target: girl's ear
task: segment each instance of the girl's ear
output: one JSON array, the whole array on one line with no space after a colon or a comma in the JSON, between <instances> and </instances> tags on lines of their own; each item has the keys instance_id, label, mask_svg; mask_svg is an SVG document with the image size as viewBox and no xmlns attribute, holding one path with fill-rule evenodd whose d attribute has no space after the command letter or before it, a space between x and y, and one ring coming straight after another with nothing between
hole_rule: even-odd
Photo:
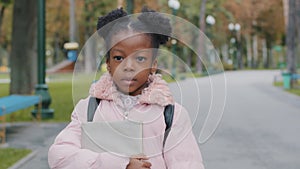
<instances>
[{"instance_id":1,"label":"girl's ear","mask_svg":"<svg viewBox=\"0 0 300 169\"><path fill-rule=\"evenodd\" d=\"M156 58L152 63L151 70L151 74L155 74L157 69L158 63Z\"/></svg>"}]
</instances>

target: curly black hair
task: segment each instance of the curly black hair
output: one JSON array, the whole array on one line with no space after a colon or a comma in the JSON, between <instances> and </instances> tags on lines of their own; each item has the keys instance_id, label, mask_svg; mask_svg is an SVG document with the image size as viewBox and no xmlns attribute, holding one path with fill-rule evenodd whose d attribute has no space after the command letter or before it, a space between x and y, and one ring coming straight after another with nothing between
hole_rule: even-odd
<instances>
[{"instance_id":1,"label":"curly black hair","mask_svg":"<svg viewBox=\"0 0 300 169\"><path fill-rule=\"evenodd\" d=\"M160 44L164 44L168 41L172 31L172 28L169 19L163 16L159 13L146 7L143 7L142 12L136 19L132 15L128 15L123 9L124 8L119 8L112 11L106 15L99 18L97 24L97 30L99 35L104 38L108 52L107 53L107 58L109 58L109 51L111 47L111 40L112 36L122 31L126 31L130 30L132 31L144 33L150 37L152 44L152 48L158 49ZM154 51L154 58L157 54L157 50Z\"/></svg>"}]
</instances>

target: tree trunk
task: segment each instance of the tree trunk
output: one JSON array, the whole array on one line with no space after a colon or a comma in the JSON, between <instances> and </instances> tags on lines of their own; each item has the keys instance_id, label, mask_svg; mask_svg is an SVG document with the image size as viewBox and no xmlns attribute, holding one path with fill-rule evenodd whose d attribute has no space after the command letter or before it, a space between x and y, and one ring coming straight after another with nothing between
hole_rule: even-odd
<instances>
[{"instance_id":1,"label":"tree trunk","mask_svg":"<svg viewBox=\"0 0 300 169\"><path fill-rule=\"evenodd\" d=\"M96 39L95 37L91 37L91 36L93 33L93 29L90 24L86 24L85 29L85 44L83 52L84 60L84 69L85 73L89 74L95 72L97 67L97 63L96 58L97 55L96 50L96 42L95 44ZM90 2L85 2L85 7L84 5L85 11L91 11L94 5ZM90 22L92 16L90 12L87 12L85 17L85 21Z\"/></svg>"},{"instance_id":2,"label":"tree trunk","mask_svg":"<svg viewBox=\"0 0 300 169\"><path fill-rule=\"evenodd\" d=\"M91 37L90 40L86 41L86 43L83 51L85 67L85 73L90 74L94 72L95 73L97 65L96 56L97 56L96 51L96 47L95 38Z\"/></svg>"},{"instance_id":3,"label":"tree trunk","mask_svg":"<svg viewBox=\"0 0 300 169\"><path fill-rule=\"evenodd\" d=\"M262 39L262 51L263 65L264 68L268 68L268 52L266 39Z\"/></svg>"},{"instance_id":4,"label":"tree trunk","mask_svg":"<svg viewBox=\"0 0 300 169\"><path fill-rule=\"evenodd\" d=\"M37 17L37 4L36 0L29 0L25 1L21 0L15 0L13 10L13 19L12 42L12 47L10 59L10 63L11 71L10 75L11 79L10 88L10 94L31 94L37 81L36 70L37 66L35 61L37 60L36 49L36 43Z\"/></svg>"},{"instance_id":5,"label":"tree trunk","mask_svg":"<svg viewBox=\"0 0 300 169\"><path fill-rule=\"evenodd\" d=\"M296 32L297 30L298 40L298 44L300 44L300 25L299 27L300 23L300 0L296 0L296 6L295 4L296 8L296 25L299 25L295 28L297 28ZM298 63L300 63L300 57L298 57Z\"/></svg>"},{"instance_id":6,"label":"tree trunk","mask_svg":"<svg viewBox=\"0 0 300 169\"><path fill-rule=\"evenodd\" d=\"M247 66L248 68L252 68L252 53L251 44L251 40L249 35L244 36L246 37L246 41L247 55Z\"/></svg>"},{"instance_id":7,"label":"tree trunk","mask_svg":"<svg viewBox=\"0 0 300 169\"><path fill-rule=\"evenodd\" d=\"M57 31L54 35L54 40L53 44L54 48L53 63L54 65L58 63L59 54L60 50L59 39L59 34Z\"/></svg>"},{"instance_id":8,"label":"tree trunk","mask_svg":"<svg viewBox=\"0 0 300 169\"><path fill-rule=\"evenodd\" d=\"M2 7L1 5L0 14L0 38L1 36L1 31L3 19L4 17L5 5L3 5Z\"/></svg>"},{"instance_id":9,"label":"tree trunk","mask_svg":"<svg viewBox=\"0 0 300 169\"><path fill-rule=\"evenodd\" d=\"M283 10L284 8L283 12L284 18L285 29L287 30L288 24L288 18L289 4L289 0L283 0Z\"/></svg>"},{"instance_id":10,"label":"tree trunk","mask_svg":"<svg viewBox=\"0 0 300 169\"><path fill-rule=\"evenodd\" d=\"M253 61L252 59L253 63L252 64L253 68L257 68L258 66L258 42L257 42L258 40L257 35L253 35L252 39L253 37L253 45L252 50L253 48Z\"/></svg>"},{"instance_id":11,"label":"tree trunk","mask_svg":"<svg viewBox=\"0 0 300 169\"><path fill-rule=\"evenodd\" d=\"M0 0L1 7L0 8L1 8L0 11L0 38L1 36L1 32L2 34L1 30L3 22L3 18L4 18L5 11L8 5L12 3L11 0Z\"/></svg>"},{"instance_id":12,"label":"tree trunk","mask_svg":"<svg viewBox=\"0 0 300 169\"><path fill-rule=\"evenodd\" d=\"M200 29L204 34L205 32L205 26L206 28L205 20L206 6L206 4L207 0L202 0L200 10L199 19L199 23Z\"/></svg>"},{"instance_id":13,"label":"tree trunk","mask_svg":"<svg viewBox=\"0 0 300 169\"><path fill-rule=\"evenodd\" d=\"M228 50L228 44L223 44L221 48L221 51L222 61L227 64L228 63L229 55L228 57L228 52L229 48Z\"/></svg>"},{"instance_id":14,"label":"tree trunk","mask_svg":"<svg viewBox=\"0 0 300 169\"><path fill-rule=\"evenodd\" d=\"M202 68L201 53L205 54L204 53L205 41L205 36L202 35L200 31L199 35L198 50L198 55L196 64L196 68L197 72L202 73ZM205 21L206 5L206 1L208 0L202 0L200 8L199 19L199 25L200 29L204 35L205 32Z\"/></svg>"},{"instance_id":15,"label":"tree trunk","mask_svg":"<svg viewBox=\"0 0 300 169\"><path fill-rule=\"evenodd\" d=\"M288 72L293 73L297 72L296 71L296 65L295 48L296 44L295 43L296 37L295 39L296 33L296 27L295 23L296 19L296 0L289 0L289 5L288 22L288 26L286 39L287 45L287 68Z\"/></svg>"},{"instance_id":16,"label":"tree trunk","mask_svg":"<svg viewBox=\"0 0 300 169\"><path fill-rule=\"evenodd\" d=\"M272 67L273 64L272 65L273 62L273 55L272 50L269 46L268 48L268 57L269 55L267 62L267 68L273 68L273 65Z\"/></svg>"},{"instance_id":17,"label":"tree trunk","mask_svg":"<svg viewBox=\"0 0 300 169\"><path fill-rule=\"evenodd\" d=\"M237 68L239 69L243 69L243 64L242 49L241 33L239 30L237 33L237 43L236 41L237 47Z\"/></svg>"}]
</instances>

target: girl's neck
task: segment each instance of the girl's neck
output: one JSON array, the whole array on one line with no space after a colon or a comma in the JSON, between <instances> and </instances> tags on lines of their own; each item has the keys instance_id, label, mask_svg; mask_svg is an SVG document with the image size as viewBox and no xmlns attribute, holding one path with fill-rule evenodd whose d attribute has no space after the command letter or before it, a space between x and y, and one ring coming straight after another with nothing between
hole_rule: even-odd
<instances>
[{"instance_id":1,"label":"girl's neck","mask_svg":"<svg viewBox=\"0 0 300 169\"><path fill-rule=\"evenodd\" d=\"M148 85L148 82L145 82L145 83L134 91L129 93L130 96L136 96L142 94L142 90L147 87L148 87L149 83Z\"/></svg>"},{"instance_id":2,"label":"girl's neck","mask_svg":"<svg viewBox=\"0 0 300 169\"><path fill-rule=\"evenodd\" d=\"M123 104L123 106L126 110L130 110L131 109L137 104L138 104L138 101L140 97L140 95L133 96L121 93L120 94L120 98Z\"/></svg>"}]
</instances>

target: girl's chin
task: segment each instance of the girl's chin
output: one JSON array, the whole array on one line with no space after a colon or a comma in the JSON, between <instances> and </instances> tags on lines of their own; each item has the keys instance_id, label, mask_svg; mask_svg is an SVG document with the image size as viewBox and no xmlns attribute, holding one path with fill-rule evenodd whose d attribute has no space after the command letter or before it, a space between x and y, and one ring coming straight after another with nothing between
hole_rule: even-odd
<instances>
[{"instance_id":1,"label":"girl's chin","mask_svg":"<svg viewBox=\"0 0 300 169\"><path fill-rule=\"evenodd\" d=\"M120 87L122 88L118 87L118 91L119 91L124 94L128 94L134 91L134 90L131 89L127 87L128 88L124 87Z\"/></svg>"}]
</instances>

